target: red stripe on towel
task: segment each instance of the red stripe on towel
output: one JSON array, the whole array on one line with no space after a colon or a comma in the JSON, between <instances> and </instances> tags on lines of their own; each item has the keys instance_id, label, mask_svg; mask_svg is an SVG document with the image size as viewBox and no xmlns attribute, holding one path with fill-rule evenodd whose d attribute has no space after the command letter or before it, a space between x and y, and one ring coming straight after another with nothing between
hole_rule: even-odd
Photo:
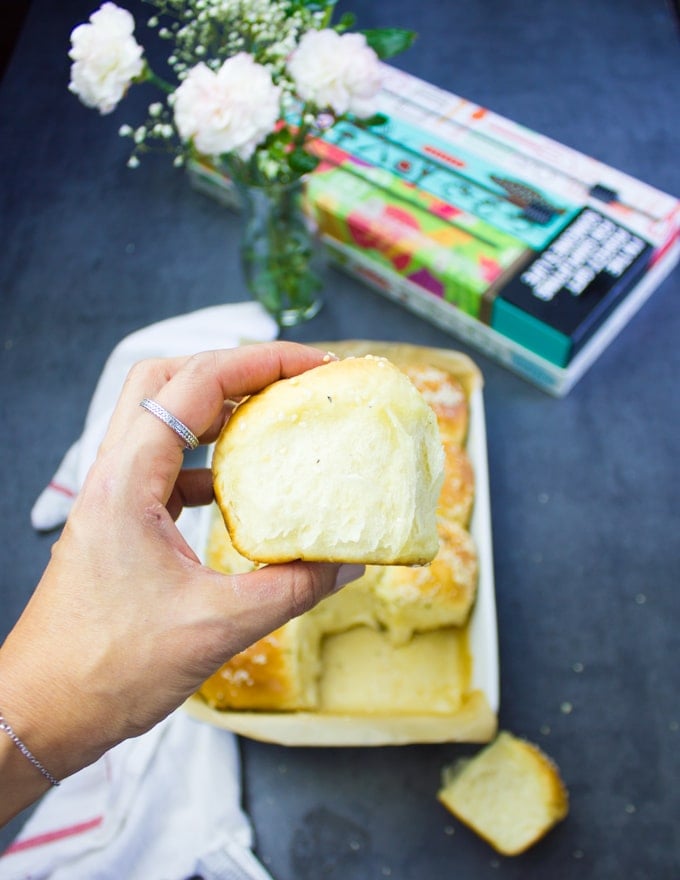
<instances>
[{"instance_id":1,"label":"red stripe on towel","mask_svg":"<svg viewBox=\"0 0 680 880\"><path fill-rule=\"evenodd\" d=\"M77 493L71 489L61 484L51 481L48 485L49 488L60 493L65 495L69 497L75 497Z\"/></svg>"},{"instance_id":2,"label":"red stripe on towel","mask_svg":"<svg viewBox=\"0 0 680 880\"><path fill-rule=\"evenodd\" d=\"M101 825L104 820L104 816L99 816L93 819L49 832L46 832L24 840L17 841L10 845L3 855L7 855L57 841L68 837L77 835L93 829Z\"/></svg>"}]
</instances>

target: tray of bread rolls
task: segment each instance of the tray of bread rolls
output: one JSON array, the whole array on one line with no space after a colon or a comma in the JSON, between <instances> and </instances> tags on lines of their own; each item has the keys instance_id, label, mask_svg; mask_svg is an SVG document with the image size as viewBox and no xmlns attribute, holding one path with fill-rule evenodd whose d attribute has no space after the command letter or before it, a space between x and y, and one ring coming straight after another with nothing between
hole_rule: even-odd
<instances>
[{"instance_id":1,"label":"tray of bread rolls","mask_svg":"<svg viewBox=\"0 0 680 880\"><path fill-rule=\"evenodd\" d=\"M454 351L395 343L352 340L317 344L341 358L369 355L385 357L405 372L435 412L445 455L444 481L437 509L439 551L429 566L367 566L365 575L229 660L184 706L192 716L247 737L290 746L370 746L443 742L488 742L496 735L499 698L499 673L483 387L480 371L467 356ZM255 564L241 556L233 546L217 506L205 510L200 540L205 564L220 571L233 572L251 571Z\"/></svg>"}]
</instances>

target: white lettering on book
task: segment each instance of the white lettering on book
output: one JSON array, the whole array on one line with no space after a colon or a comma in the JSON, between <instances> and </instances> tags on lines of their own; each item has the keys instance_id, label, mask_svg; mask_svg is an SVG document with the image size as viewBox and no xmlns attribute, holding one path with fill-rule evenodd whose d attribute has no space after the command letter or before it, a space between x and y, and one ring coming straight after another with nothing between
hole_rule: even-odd
<instances>
[{"instance_id":1,"label":"white lettering on book","mask_svg":"<svg viewBox=\"0 0 680 880\"><path fill-rule=\"evenodd\" d=\"M521 276L521 280L539 300L550 301L563 289L575 296L580 296L601 273L617 279L626 271L645 247L645 241L592 210L586 209Z\"/></svg>"}]
</instances>

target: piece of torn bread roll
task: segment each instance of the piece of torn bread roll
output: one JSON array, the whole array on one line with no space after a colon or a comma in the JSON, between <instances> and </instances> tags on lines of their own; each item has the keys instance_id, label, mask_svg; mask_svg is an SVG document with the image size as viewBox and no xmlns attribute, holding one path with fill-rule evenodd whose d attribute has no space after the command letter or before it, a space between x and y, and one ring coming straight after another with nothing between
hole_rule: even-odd
<instances>
[{"instance_id":1,"label":"piece of torn bread roll","mask_svg":"<svg viewBox=\"0 0 680 880\"><path fill-rule=\"evenodd\" d=\"M212 465L215 495L235 548L244 556L260 563L276 563L294 560L344 562L389 565L421 565L432 561L438 550L436 509L442 483L444 456L435 414L409 379L387 359L370 355L330 362L288 379L278 381L238 405L216 442Z\"/></svg>"},{"instance_id":2,"label":"piece of torn bread roll","mask_svg":"<svg viewBox=\"0 0 680 880\"><path fill-rule=\"evenodd\" d=\"M568 792L556 765L538 746L503 730L493 742L472 758L462 759L444 769L438 799L451 813L483 838L501 854L515 856L525 851L539 840L556 824L567 816L569 808Z\"/></svg>"}]
</instances>

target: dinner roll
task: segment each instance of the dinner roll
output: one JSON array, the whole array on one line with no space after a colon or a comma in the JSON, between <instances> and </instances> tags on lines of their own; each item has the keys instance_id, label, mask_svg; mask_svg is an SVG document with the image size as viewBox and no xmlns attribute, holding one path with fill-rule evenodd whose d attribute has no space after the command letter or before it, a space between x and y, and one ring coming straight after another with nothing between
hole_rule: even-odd
<instances>
[{"instance_id":1,"label":"dinner roll","mask_svg":"<svg viewBox=\"0 0 680 880\"><path fill-rule=\"evenodd\" d=\"M209 705L217 709L297 711L315 708L317 701L317 679L320 671L319 656L321 633L308 617L301 614L232 658L202 684L199 692Z\"/></svg>"},{"instance_id":2,"label":"dinner roll","mask_svg":"<svg viewBox=\"0 0 680 880\"><path fill-rule=\"evenodd\" d=\"M449 626L461 626L467 621L476 596L478 580L478 556L471 534L455 522L439 522L440 549L431 565L424 567L394 567L384 568L374 587L377 602L376 613L379 621L387 630L393 644L405 644L415 632L432 630Z\"/></svg>"},{"instance_id":3,"label":"dinner roll","mask_svg":"<svg viewBox=\"0 0 680 880\"><path fill-rule=\"evenodd\" d=\"M493 742L472 758L462 760L444 769L442 786L437 797L449 811L483 838L500 853L511 857L522 853L535 843L568 814L568 793L555 764L535 745L504 730Z\"/></svg>"},{"instance_id":4,"label":"dinner roll","mask_svg":"<svg viewBox=\"0 0 680 880\"><path fill-rule=\"evenodd\" d=\"M215 495L236 550L256 562L273 563L296 560L408 565L425 564L437 554L436 507L443 479L443 452L435 415L409 379L386 358L369 356L332 361L294 377L280 380L238 405L216 442L212 465Z\"/></svg>"}]
</instances>

